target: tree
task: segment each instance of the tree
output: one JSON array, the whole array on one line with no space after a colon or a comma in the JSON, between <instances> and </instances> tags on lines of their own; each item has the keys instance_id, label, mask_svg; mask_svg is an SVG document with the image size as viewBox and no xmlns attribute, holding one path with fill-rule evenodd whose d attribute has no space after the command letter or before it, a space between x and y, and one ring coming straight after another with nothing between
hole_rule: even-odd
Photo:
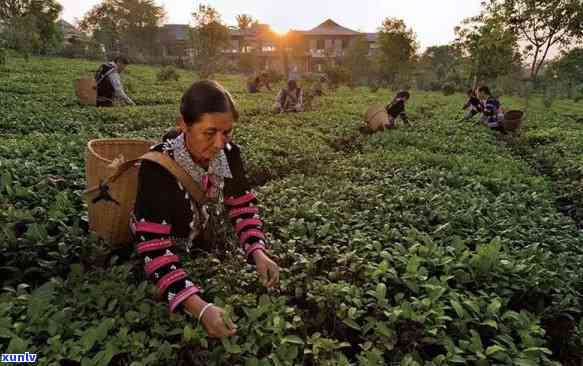
<instances>
[{"instance_id":1,"label":"tree","mask_svg":"<svg viewBox=\"0 0 583 366\"><path fill-rule=\"evenodd\" d=\"M386 18L379 30L380 56L378 60L382 77L389 83L402 82L407 81L416 59L416 51L418 47L415 34L412 29L407 29L403 20L394 18Z\"/></svg>"},{"instance_id":2,"label":"tree","mask_svg":"<svg viewBox=\"0 0 583 366\"><path fill-rule=\"evenodd\" d=\"M194 26L192 37L193 48L195 52L195 64L202 78L208 78L223 68L223 62L222 51L228 45L230 40L228 27L223 24L220 15L216 9L206 5L200 5L198 9L192 14L193 18Z\"/></svg>"},{"instance_id":3,"label":"tree","mask_svg":"<svg viewBox=\"0 0 583 366\"><path fill-rule=\"evenodd\" d=\"M79 25L82 30L90 33L95 40L104 45L109 54L120 53L123 46L129 54L151 55L156 53L156 41L158 29L165 17L165 13L163 8L155 4L154 0L104 0L101 4L97 5L84 16Z\"/></svg>"},{"instance_id":4,"label":"tree","mask_svg":"<svg viewBox=\"0 0 583 366\"><path fill-rule=\"evenodd\" d=\"M351 42L346 52L346 55L344 63L351 75L351 79L355 82L361 81L368 78L370 74L369 45L365 37L359 37Z\"/></svg>"},{"instance_id":5,"label":"tree","mask_svg":"<svg viewBox=\"0 0 583 366\"><path fill-rule=\"evenodd\" d=\"M62 34L58 25L57 20L62 10L62 6L55 0L0 0L0 37L7 46L22 52L35 52L43 54L48 54L60 49L62 42Z\"/></svg>"},{"instance_id":6,"label":"tree","mask_svg":"<svg viewBox=\"0 0 583 366\"><path fill-rule=\"evenodd\" d=\"M558 84L563 87L561 89L566 91L567 96L571 98L583 92L583 48L576 48L567 52L563 52L561 56L552 62L546 69L545 75L546 83L553 84Z\"/></svg>"},{"instance_id":7,"label":"tree","mask_svg":"<svg viewBox=\"0 0 583 366\"><path fill-rule=\"evenodd\" d=\"M236 20L238 25L238 29L242 30L252 28L253 24L257 24L257 21L253 19L250 15L245 14L241 14L236 16Z\"/></svg>"},{"instance_id":8,"label":"tree","mask_svg":"<svg viewBox=\"0 0 583 366\"><path fill-rule=\"evenodd\" d=\"M457 70L462 58L460 50L452 45L443 45L439 46L432 46L427 48L421 57L420 64L429 72L435 75L437 82L442 83L457 78Z\"/></svg>"},{"instance_id":9,"label":"tree","mask_svg":"<svg viewBox=\"0 0 583 366\"><path fill-rule=\"evenodd\" d=\"M550 67L552 69L556 71L556 76L561 79L568 80L575 84L583 84L583 48L576 48L566 52L564 52L561 57L554 62Z\"/></svg>"},{"instance_id":10,"label":"tree","mask_svg":"<svg viewBox=\"0 0 583 366\"><path fill-rule=\"evenodd\" d=\"M515 67L521 63L521 59L519 51L517 38L515 34L498 14L494 13L483 13L478 16L466 19L462 22L462 26L455 27L455 32L457 36L455 44L466 58L466 66L470 77L474 77L474 85L479 81L494 79L501 76L510 74Z\"/></svg>"},{"instance_id":11,"label":"tree","mask_svg":"<svg viewBox=\"0 0 583 366\"><path fill-rule=\"evenodd\" d=\"M530 74L531 79L536 78L547 58L549 52L554 46L563 47L570 45L574 40L583 38L583 0L490 0L490 4L484 4L487 12L500 12L504 20L526 45L523 50L524 56L531 59Z\"/></svg>"}]
</instances>

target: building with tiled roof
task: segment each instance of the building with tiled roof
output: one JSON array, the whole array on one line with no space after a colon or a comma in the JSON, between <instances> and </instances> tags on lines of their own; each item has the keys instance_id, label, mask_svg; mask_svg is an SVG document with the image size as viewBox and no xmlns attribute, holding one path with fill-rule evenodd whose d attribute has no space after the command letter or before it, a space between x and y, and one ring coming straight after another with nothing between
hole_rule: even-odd
<instances>
[{"instance_id":1,"label":"building with tiled roof","mask_svg":"<svg viewBox=\"0 0 583 366\"><path fill-rule=\"evenodd\" d=\"M322 71L326 64L340 64L351 42L360 37L364 37L367 41L372 53L376 47L377 41L376 33L361 33L342 26L332 20L328 19L312 29L306 31L298 30L292 30L285 36L279 37L265 24L256 29L237 30L231 32L232 43L233 47L229 51L233 60L238 56L247 53L252 53L257 57L258 68L263 70L272 69L283 71L287 68L290 72L309 72ZM286 57L283 56L282 49L286 50Z\"/></svg>"},{"instance_id":2,"label":"building with tiled roof","mask_svg":"<svg viewBox=\"0 0 583 366\"><path fill-rule=\"evenodd\" d=\"M256 70L277 70L281 72L287 71L298 73L323 71L325 65L334 64L341 64L348 48L355 39L364 38L369 44L370 54L374 53L377 46L377 33L362 33L342 26L330 19L307 31L292 30L282 37L278 35L266 24L254 24L246 29L230 29L230 46L223 51L232 64L239 64L243 58L254 58ZM188 25L181 25L171 24L163 26L160 37L164 56L191 56L189 36L190 29Z\"/></svg>"}]
</instances>

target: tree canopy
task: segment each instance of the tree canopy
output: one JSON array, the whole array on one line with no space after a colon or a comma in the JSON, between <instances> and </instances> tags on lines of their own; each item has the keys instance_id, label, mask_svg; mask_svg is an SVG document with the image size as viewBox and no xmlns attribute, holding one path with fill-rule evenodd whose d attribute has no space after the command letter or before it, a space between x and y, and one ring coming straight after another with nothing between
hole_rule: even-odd
<instances>
[{"instance_id":1,"label":"tree canopy","mask_svg":"<svg viewBox=\"0 0 583 366\"><path fill-rule=\"evenodd\" d=\"M418 46L415 34L412 29L408 28L403 20L395 18L386 18L379 30L380 56L378 60L382 78L391 83L397 82L404 79L407 79L415 63Z\"/></svg>"},{"instance_id":2,"label":"tree canopy","mask_svg":"<svg viewBox=\"0 0 583 366\"><path fill-rule=\"evenodd\" d=\"M28 53L31 52L45 54L53 53L62 47L62 33L57 21L62 10L62 6L55 0L0 0L0 39L7 47Z\"/></svg>"},{"instance_id":3,"label":"tree canopy","mask_svg":"<svg viewBox=\"0 0 583 366\"><path fill-rule=\"evenodd\" d=\"M100 4L94 7L84 16L80 23L80 29L91 34L96 41L104 45L108 53L119 53L123 51L132 54L151 54L155 47L159 27L165 16L165 10L156 4L154 0L105 0ZM121 50L123 44L127 49Z\"/></svg>"}]
</instances>

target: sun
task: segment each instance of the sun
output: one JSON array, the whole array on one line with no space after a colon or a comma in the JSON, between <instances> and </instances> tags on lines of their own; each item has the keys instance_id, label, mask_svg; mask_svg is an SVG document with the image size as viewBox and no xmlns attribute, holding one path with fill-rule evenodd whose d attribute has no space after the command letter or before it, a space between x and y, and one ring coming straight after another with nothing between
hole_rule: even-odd
<instances>
[{"instance_id":1,"label":"sun","mask_svg":"<svg viewBox=\"0 0 583 366\"><path fill-rule=\"evenodd\" d=\"M289 31L289 29L286 29L274 26L271 26L271 30L279 36L285 36Z\"/></svg>"}]
</instances>

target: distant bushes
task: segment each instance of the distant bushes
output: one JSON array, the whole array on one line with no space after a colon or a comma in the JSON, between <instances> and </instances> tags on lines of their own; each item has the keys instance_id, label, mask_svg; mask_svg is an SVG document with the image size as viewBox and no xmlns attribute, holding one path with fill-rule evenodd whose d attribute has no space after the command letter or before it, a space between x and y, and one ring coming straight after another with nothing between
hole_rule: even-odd
<instances>
[{"instance_id":1,"label":"distant bushes","mask_svg":"<svg viewBox=\"0 0 583 366\"><path fill-rule=\"evenodd\" d=\"M167 81L177 81L181 78L177 71L175 67L171 66L166 66L162 68L161 68L157 75L157 80L162 82Z\"/></svg>"},{"instance_id":2,"label":"distant bushes","mask_svg":"<svg viewBox=\"0 0 583 366\"><path fill-rule=\"evenodd\" d=\"M450 82L445 82L447 83L444 83L441 89L443 94L446 96L452 95L456 92L456 88L455 84Z\"/></svg>"},{"instance_id":3,"label":"distant bushes","mask_svg":"<svg viewBox=\"0 0 583 366\"><path fill-rule=\"evenodd\" d=\"M267 79L270 83L279 83L280 81L284 80L284 75L281 73L275 70L268 70L264 73Z\"/></svg>"},{"instance_id":4,"label":"distant bushes","mask_svg":"<svg viewBox=\"0 0 583 366\"><path fill-rule=\"evenodd\" d=\"M327 66L324 71L327 76L328 81L331 87L335 88L343 84L348 84L351 82L351 78L349 70L344 67L340 66Z\"/></svg>"}]
</instances>

